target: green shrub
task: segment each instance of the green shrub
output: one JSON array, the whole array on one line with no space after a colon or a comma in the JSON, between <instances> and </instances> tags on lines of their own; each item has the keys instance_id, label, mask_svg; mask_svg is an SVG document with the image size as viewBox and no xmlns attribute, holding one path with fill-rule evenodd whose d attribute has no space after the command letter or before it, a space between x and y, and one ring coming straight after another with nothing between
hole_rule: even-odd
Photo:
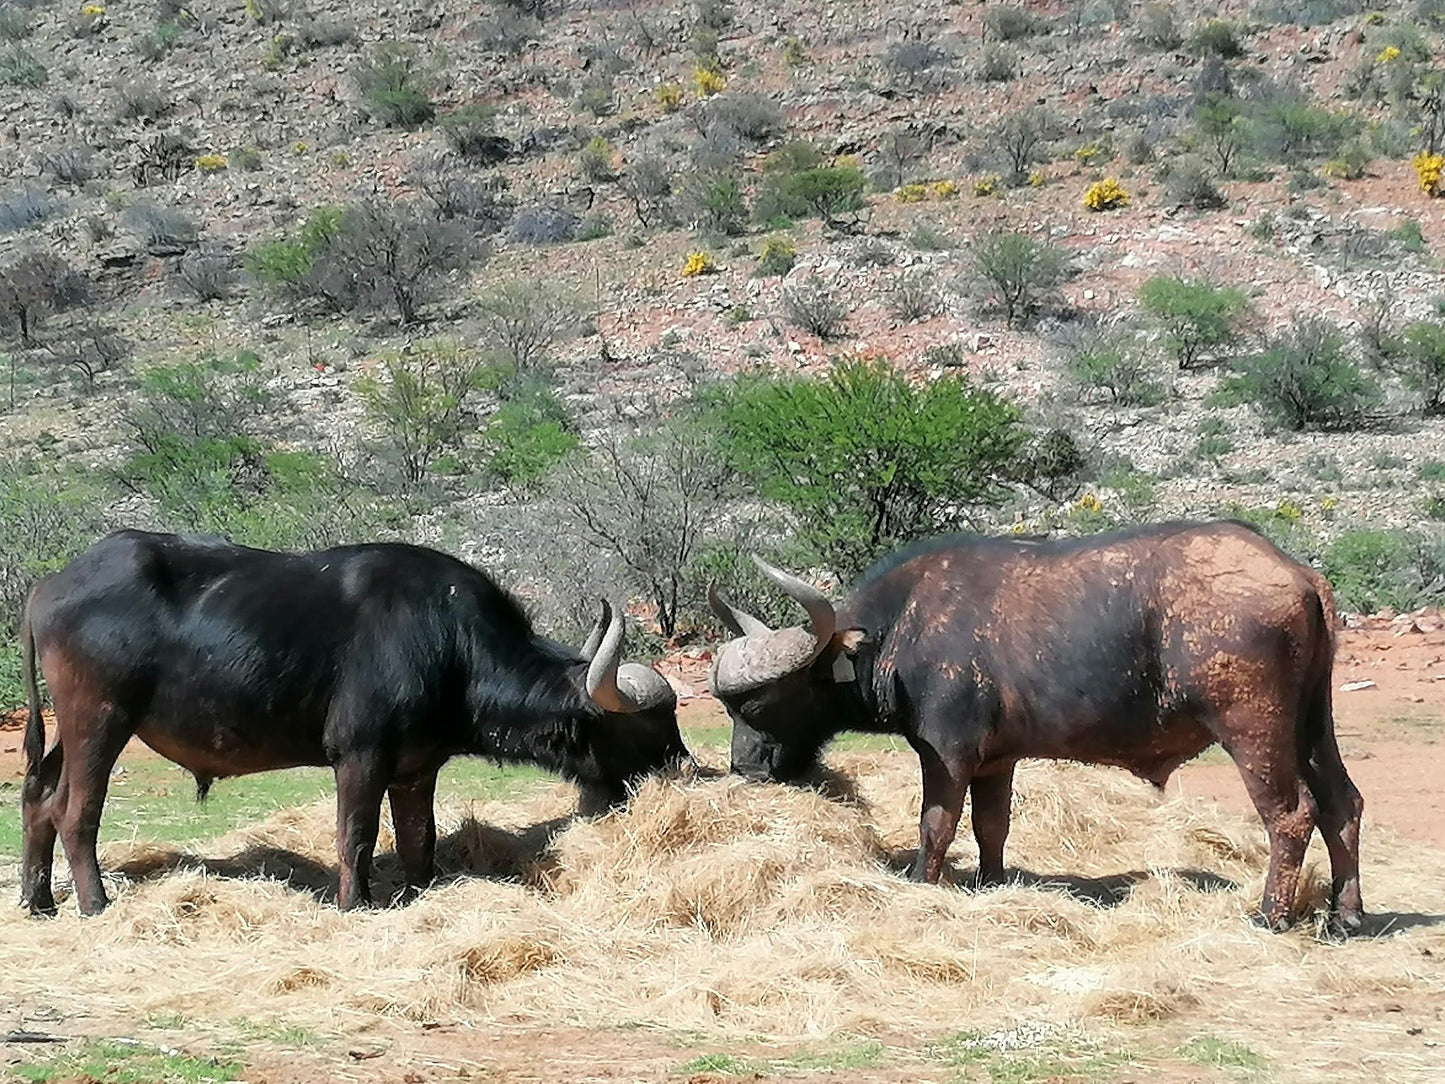
<instances>
[{"instance_id":1,"label":"green shrub","mask_svg":"<svg viewBox=\"0 0 1445 1084\"><path fill-rule=\"evenodd\" d=\"M483 431L483 441L488 451L488 470L507 485L525 485L538 481L578 448L579 442L565 408L552 390L543 383L532 383L504 402L490 418Z\"/></svg>"},{"instance_id":2,"label":"green shrub","mask_svg":"<svg viewBox=\"0 0 1445 1084\"><path fill-rule=\"evenodd\" d=\"M431 121L435 114L434 105L421 83L420 67L414 47L394 42L381 42L358 66L356 76L364 100L373 114L385 124L392 127L415 128Z\"/></svg>"},{"instance_id":3,"label":"green shrub","mask_svg":"<svg viewBox=\"0 0 1445 1084\"><path fill-rule=\"evenodd\" d=\"M768 498L782 504L796 516L803 539L841 576L856 573L878 556L914 538L964 524L971 510L997 502L1025 437L1017 406L955 374L917 386L883 361L844 360L822 378L749 376L716 391L723 444L730 462Z\"/></svg>"},{"instance_id":4,"label":"green shrub","mask_svg":"<svg viewBox=\"0 0 1445 1084\"><path fill-rule=\"evenodd\" d=\"M853 165L806 168L800 172L784 172L766 176L757 198L754 213L757 220L763 223L818 217L831 226L838 226L843 216L853 216L865 207L864 195L866 179L861 169Z\"/></svg>"},{"instance_id":5,"label":"green shrub","mask_svg":"<svg viewBox=\"0 0 1445 1084\"><path fill-rule=\"evenodd\" d=\"M1295 166L1338 155L1342 147L1358 130L1360 124L1354 118L1319 107L1291 92L1272 95L1251 108L1248 129L1256 152L1265 159Z\"/></svg>"},{"instance_id":6,"label":"green shrub","mask_svg":"<svg viewBox=\"0 0 1445 1084\"><path fill-rule=\"evenodd\" d=\"M1427 321L1414 323L1405 328L1388 356L1390 365L1407 388L1421 396L1423 412L1430 417L1445 414L1445 324Z\"/></svg>"},{"instance_id":7,"label":"green shrub","mask_svg":"<svg viewBox=\"0 0 1445 1084\"><path fill-rule=\"evenodd\" d=\"M1237 361L1238 375L1231 383L1247 398L1255 402L1266 415L1285 428L1298 431L1307 428L1343 429L1361 425L1367 409L1379 399L1379 390L1348 353L1345 336L1336 326L1320 318L1298 318L1291 329L1270 339L1263 351Z\"/></svg>"},{"instance_id":8,"label":"green shrub","mask_svg":"<svg viewBox=\"0 0 1445 1084\"><path fill-rule=\"evenodd\" d=\"M1000 309L1010 327L1025 325L1046 303L1070 272L1066 254L1048 243L1015 231L997 230L980 234L969 248L974 273L986 301L990 301Z\"/></svg>"},{"instance_id":9,"label":"green shrub","mask_svg":"<svg viewBox=\"0 0 1445 1084\"><path fill-rule=\"evenodd\" d=\"M37 88L46 84L48 77L48 72L44 65L22 46L14 43L0 44L0 83L26 88Z\"/></svg>"},{"instance_id":10,"label":"green shrub","mask_svg":"<svg viewBox=\"0 0 1445 1084\"><path fill-rule=\"evenodd\" d=\"M1213 55L1225 59L1234 59L1243 55L1244 50L1239 38L1237 28L1230 22L1218 19L1210 19L1198 25L1190 35L1189 44L1191 50L1201 56Z\"/></svg>"},{"instance_id":11,"label":"green shrub","mask_svg":"<svg viewBox=\"0 0 1445 1084\"><path fill-rule=\"evenodd\" d=\"M1063 343L1066 375L1085 393L1098 393L1108 402L1121 406L1142 406L1159 402L1164 397L1164 388L1154 375L1146 345L1135 331L1126 327L1096 326L1083 328Z\"/></svg>"},{"instance_id":12,"label":"green shrub","mask_svg":"<svg viewBox=\"0 0 1445 1084\"><path fill-rule=\"evenodd\" d=\"M796 248L789 239L781 237L770 237L765 239L760 249L756 269L757 275L776 276L786 275L796 263Z\"/></svg>"},{"instance_id":13,"label":"green shrub","mask_svg":"<svg viewBox=\"0 0 1445 1084\"><path fill-rule=\"evenodd\" d=\"M1164 335L1167 347L1176 358L1181 369L1192 369L1210 360L1220 360L1237 343L1241 322L1249 312L1249 302L1243 291L1236 288L1218 286L1203 280L1189 280L1167 276L1157 276L1143 283L1138 297L1143 310L1156 321Z\"/></svg>"},{"instance_id":14,"label":"green shrub","mask_svg":"<svg viewBox=\"0 0 1445 1084\"><path fill-rule=\"evenodd\" d=\"M261 285L276 291L298 296L303 292L306 281L315 266L317 258L340 232L343 212L340 207L322 207L311 212L302 228L293 237L258 243L247 255L244 262L247 272Z\"/></svg>"},{"instance_id":15,"label":"green shrub","mask_svg":"<svg viewBox=\"0 0 1445 1084\"><path fill-rule=\"evenodd\" d=\"M1387 608L1405 612L1426 605L1440 605L1445 578L1445 549L1437 539L1411 532L1376 530L1356 530L1343 533L1326 547L1321 557L1322 570L1333 586L1338 606L1345 611L1368 613Z\"/></svg>"},{"instance_id":16,"label":"green shrub","mask_svg":"<svg viewBox=\"0 0 1445 1084\"><path fill-rule=\"evenodd\" d=\"M448 143L462 156L481 165L491 164L504 160L512 150L510 141L496 132L495 109L483 103L469 103L440 118L439 126Z\"/></svg>"}]
</instances>

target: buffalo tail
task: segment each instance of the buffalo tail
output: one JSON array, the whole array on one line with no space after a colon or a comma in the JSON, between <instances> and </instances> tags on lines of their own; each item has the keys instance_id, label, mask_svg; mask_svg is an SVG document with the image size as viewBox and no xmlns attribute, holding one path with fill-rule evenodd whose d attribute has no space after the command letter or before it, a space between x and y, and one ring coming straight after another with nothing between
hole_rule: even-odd
<instances>
[{"instance_id":1,"label":"buffalo tail","mask_svg":"<svg viewBox=\"0 0 1445 1084\"><path fill-rule=\"evenodd\" d=\"M35 772L44 754L45 734L41 697L37 676L35 643L31 623L29 606L27 605L22 620L21 635L22 668L27 698L29 715L24 738L24 750L28 775Z\"/></svg>"}]
</instances>

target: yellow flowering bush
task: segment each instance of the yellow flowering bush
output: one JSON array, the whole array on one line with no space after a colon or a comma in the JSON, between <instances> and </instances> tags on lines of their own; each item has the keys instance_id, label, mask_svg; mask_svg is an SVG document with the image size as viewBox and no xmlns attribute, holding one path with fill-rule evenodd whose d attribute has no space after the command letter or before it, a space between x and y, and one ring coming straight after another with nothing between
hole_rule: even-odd
<instances>
[{"instance_id":1,"label":"yellow flowering bush","mask_svg":"<svg viewBox=\"0 0 1445 1084\"><path fill-rule=\"evenodd\" d=\"M1028 180L1030 187L1038 188L1042 187L1046 184L1047 178L1045 174L1040 170L1036 170L1031 173Z\"/></svg>"},{"instance_id":2,"label":"yellow flowering bush","mask_svg":"<svg viewBox=\"0 0 1445 1084\"><path fill-rule=\"evenodd\" d=\"M208 153L195 157L194 166L203 173L213 173L225 170L227 166L227 159L223 155L215 153Z\"/></svg>"},{"instance_id":3,"label":"yellow flowering bush","mask_svg":"<svg viewBox=\"0 0 1445 1084\"><path fill-rule=\"evenodd\" d=\"M994 174L976 179L973 184L973 191L975 196L984 197L995 194L1000 183L1000 178Z\"/></svg>"},{"instance_id":4,"label":"yellow flowering bush","mask_svg":"<svg viewBox=\"0 0 1445 1084\"><path fill-rule=\"evenodd\" d=\"M915 183L902 186L894 193L899 203L914 203L924 201L927 197L927 190L924 185Z\"/></svg>"},{"instance_id":5,"label":"yellow flowering bush","mask_svg":"<svg viewBox=\"0 0 1445 1084\"><path fill-rule=\"evenodd\" d=\"M1096 143L1088 143L1077 148L1074 153L1075 160L1082 166L1089 166L1105 155L1103 149Z\"/></svg>"},{"instance_id":6,"label":"yellow flowering bush","mask_svg":"<svg viewBox=\"0 0 1445 1084\"><path fill-rule=\"evenodd\" d=\"M711 68L699 66L694 70L694 81L699 97L709 97L715 95L726 89L726 81L720 73Z\"/></svg>"},{"instance_id":7,"label":"yellow flowering bush","mask_svg":"<svg viewBox=\"0 0 1445 1084\"><path fill-rule=\"evenodd\" d=\"M1398 59L1401 55L1401 51L1397 46L1389 45L1382 49L1375 57L1376 61L1380 63L1389 63Z\"/></svg>"},{"instance_id":8,"label":"yellow flowering bush","mask_svg":"<svg viewBox=\"0 0 1445 1084\"><path fill-rule=\"evenodd\" d=\"M1072 507L1076 511L1096 514L1102 512L1103 508L1102 502L1096 494L1086 493L1075 501Z\"/></svg>"},{"instance_id":9,"label":"yellow flowering bush","mask_svg":"<svg viewBox=\"0 0 1445 1084\"><path fill-rule=\"evenodd\" d=\"M958 193L958 186L952 179L946 179L940 181L934 182L931 187L931 191L933 196L938 199L946 199L953 198Z\"/></svg>"},{"instance_id":10,"label":"yellow flowering bush","mask_svg":"<svg viewBox=\"0 0 1445 1084\"><path fill-rule=\"evenodd\" d=\"M1128 204L1129 194L1115 178L1105 178L1104 180L1091 184L1085 192L1083 202L1088 210L1101 212L1120 208Z\"/></svg>"},{"instance_id":11,"label":"yellow flowering bush","mask_svg":"<svg viewBox=\"0 0 1445 1084\"><path fill-rule=\"evenodd\" d=\"M758 258L757 273L763 275L783 275L792 269L796 261L796 249L793 243L784 237L768 237L762 244Z\"/></svg>"},{"instance_id":12,"label":"yellow flowering bush","mask_svg":"<svg viewBox=\"0 0 1445 1084\"><path fill-rule=\"evenodd\" d=\"M1303 514L1300 506L1287 500L1282 499L1276 504L1275 515L1279 518L1291 523L1298 522Z\"/></svg>"},{"instance_id":13,"label":"yellow flowering bush","mask_svg":"<svg viewBox=\"0 0 1445 1084\"><path fill-rule=\"evenodd\" d=\"M106 9L102 4L89 3L82 6L81 10L81 14L85 16L92 17L100 16L106 14Z\"/></svg>"},{"instance_id":14,"label":"yellow flowering bush","mask_svg":"<svg viewBox=\"0 0 1445 1084\"><path fill-rule=\"evenodd\" d=\"M1445 172L1445 155L1421 152L1412 159L1412 164L1417 174L1420 190L1432 196L1441 195L1440 183Z\"/></svg>"},{"instance_id":15,"label":"yellow flowering bush","mask_svg":"<svg viewBox=\"0 0 1445 1084\"><path fill-rule=\"evenodd\" d=\"M682 272L683 277L693 277L714 272L718 269L710 254L700 251L695 251L687 254Z\"/></svg>"},{"instance_id":16,"label":"yellow flowering bush","mask_svg":"<svg viewBox=\"0 0 1445 1084\"><path fill-rule=\"evenodd\" d=\"M683 99L682 88L676 84L669 83L660 85L655 89L653 96L656 103L666 112L672 113L681 107Z\"/></svg>"}]
</instances>

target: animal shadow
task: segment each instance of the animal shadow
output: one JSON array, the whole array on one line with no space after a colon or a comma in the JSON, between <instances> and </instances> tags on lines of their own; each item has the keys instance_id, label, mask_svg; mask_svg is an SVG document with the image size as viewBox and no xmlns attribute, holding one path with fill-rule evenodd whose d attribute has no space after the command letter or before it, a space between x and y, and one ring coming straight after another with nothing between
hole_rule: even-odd
<instances>
[{"instance_id":1,"label":"animal shadow","mask_svg":"<svg viewBox=\"0 0 1445 1084\"><path fill-rule=\"evenodd\" d=\"M1008 869L1003 886L1017 886L1058 892L1101 909L1110 909L1123 904L1130 896L1135 886L1150 879L1153 875L1147 870L1134 870L1093 877L1051 873L1043 874L1023 869ZM1170 872L1199 892L1224 892L1239 889L1238 883L1213 872L1194 869L1175 869ZM942 882L964 891L976 891L977 867L962 867L950 860L945 864ZM917 853L913 848L891 851L888 857L888 867L905 877Z\"/></svg>"},{"instance_id":2,"label":"animal shadow","mask_svg":"<svg viewBox=\"0 0 1445 1084\"><path fill-rule=\"evenodd\" d=\"M437 839L434 886L465 878L538 883L553 838L573 820L571 816L555 818L513 832L467 816L456 829ZM248 880L263 879L282 883L294 891L309 894L322 903L336 903L339 876L336 866L278 846L252 845L228 857L212 858L181 851L146 854L113 868L135 884L155 881L178 871L192 870L227 879ZM372 861L372 898L380 904L404 900L405 879L401 863L394 851L379 852Z\"/></svg>"}]
</instances>

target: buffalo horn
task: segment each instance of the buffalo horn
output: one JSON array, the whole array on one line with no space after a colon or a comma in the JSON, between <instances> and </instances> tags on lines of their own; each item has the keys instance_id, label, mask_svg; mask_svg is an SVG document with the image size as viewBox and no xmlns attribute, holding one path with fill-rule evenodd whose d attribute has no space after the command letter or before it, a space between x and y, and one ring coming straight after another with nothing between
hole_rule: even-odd
<instances>
[{"instance_id":1,"label":"buffalo horn","mask_svg":"<svg viewBox=\"0 0 1445 1084\"><path fill-rule=\"evenodd\" d=\"M805 609L810 617L815 645L809 664L818 657L831 640L836 630L836 613L832 604L823 593L799 578L772 566L755 555L751 555L753 562L766 577Z\"/></svg>"},{"instance_id":2,"label":"buffalo horn","mask_svg":"<svg viewBox=\"0 0 1445 1084\"><path fill-rule=\"evenodd\" d=\"M710 585L708 593L709 605L715 615L734 637L741 637L758 633L765 633L773 631L760 620L745 612L730 605L718 593L715 585Z\"/></svg>"},{"instance_id":3,"label":"buffalo horn","mask_svg":"<svg viewBox=\"0 0 1445 1084\"><path fill-rule=\"evenodd\" d=\"M589 662L594 658L611 621L612 610L608 601L604 598L600 600L601 612L594 626L588 636L581 650L581 656Z\"/></svg>"},{"instance_id":4,"label":"buffalo horn","mask_svg":"<svg viewBox=\"0 0 1445 1084\"><path fill-rule=\"evenodd\" d=\"M612 608L610 623L601 643L589 663L585 684L587 695L606 711L621 713L631 712L636 708L626 703L618 687L617 678L625 628L621 608Z\"/></svg>"}]
</instances>

